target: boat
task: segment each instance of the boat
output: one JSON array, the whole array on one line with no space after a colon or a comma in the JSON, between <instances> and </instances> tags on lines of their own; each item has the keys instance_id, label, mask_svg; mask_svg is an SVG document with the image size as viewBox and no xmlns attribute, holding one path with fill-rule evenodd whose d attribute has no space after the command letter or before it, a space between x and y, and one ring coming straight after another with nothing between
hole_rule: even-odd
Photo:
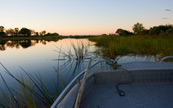
<instances>
[{"instance_id":1,"label":"boat","mask_svg":"<svg viewBox=\"0 0 173 108\"><path fill-rule=\"evenodd\" d=\"M173 58L173 56L164 57L160 62L131 62L122 64L115 70L106 70L102 68L103 66L101 65L101 70L88 74L88 70L90 69L91 60L89 63L87 68L82 72L77 75L66 87L52 105L51 108L173 108L173 62L164 62L164 60L169 58ZM97 63L102 64L102 61ZM79 79L82 77L83 75L83 79Z\"/></svg>"}]
</instances>

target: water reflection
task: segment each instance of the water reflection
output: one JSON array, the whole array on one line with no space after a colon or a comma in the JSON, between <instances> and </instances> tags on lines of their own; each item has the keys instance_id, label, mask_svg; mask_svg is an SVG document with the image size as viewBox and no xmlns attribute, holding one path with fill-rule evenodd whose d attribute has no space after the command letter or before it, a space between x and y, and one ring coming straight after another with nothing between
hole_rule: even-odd
<instances>
[{"instance_id":1,"label":"water reflection","mask_svg":"<svg viewBox=\"0 0 173 108\"><path fill-rule=\"evenodd\" d=\"M77 74L85 69L87 64L88 64L88 59L90 55L94 55L94 53L95 47L93 42L89 42L89 40L87 39L65 39L57 41L33 40L29 40L11 41L0 41L1 49L5 51L0 51L0 62L8 68L13 74L17 76L17 73L24 72L18 67L20 66L26 70L26 71L34 76L36 74L40 73L45 82L53 93L54 91L53 87L56 80L56 76L55 67L58 72L59 72L66 83L70 82ZM14 82L9 76L5 74L4 69L1 65L0 68L0 73L4 76L8 83L12 88L16 88L17 86ZM83 53L80 53L77 58L74 49L80 49L77 46L81 46L81 50L78 50L79 52L83 51ZM60 53L56 51L56 52L53 50L57 50L61 52L61 55ZM67 52L66 56L62 53ZM78 59L82 59L79 63ZM76 46L76 47L72 47L72 46ZM58 50L58 48L60 49L62 50ZM1 80L0 78L0 82L1 84ZM82 43L83 45L79 44Z\"/></svg>"},{"instance_id":2,"label":"water reflection","mask_svg":"<svg viewBox=\"0 0 173 108\"><path fill-rule=\"evenodd\" d=\"M0 50L3 51L7 49L9 47L10 48L14 48L19 49L20 47L25 48L26 48L36 45L38 43L40 43L46 45L48 41L49 42L57 42L58 40L51 41L43 40L0 40Z\"/></svg>"}]
</instances>

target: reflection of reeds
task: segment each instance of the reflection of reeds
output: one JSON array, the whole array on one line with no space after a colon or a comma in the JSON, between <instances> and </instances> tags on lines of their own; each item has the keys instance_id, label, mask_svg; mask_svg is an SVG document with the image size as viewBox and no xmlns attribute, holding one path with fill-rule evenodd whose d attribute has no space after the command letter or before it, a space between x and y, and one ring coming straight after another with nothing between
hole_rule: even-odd
<instances>
[{"instance_id":1,"label":"reflection of reeds","mask_svg":"<svg viewBox=\"0 0 173 108\"><path fill-rule=\"evenodd\" d=\"M58 63L61 60L67 61L60 67L63 68L64 68L70 65L72 66L72 65L74 66L74 70L73 73L75 72L82 62L86 59L88 59L92 57L91 51L89 51L90 44L89 43L87 44L83 43L85 42L79 41L81 42L73 43L71 42L70 46L71 47L67 46L68 47L67 51L62 49L62 47L58 48L60 47L56 47L57 49L58 50L54 50L59 53L58 59Z\"/></svg>"},{"instance_id":2,"label":"reflection of reeds","mask_svg":"<svg viewBox=\"0 0 173 108\"><path fill-rule=\"evenodd\" d=\"M0 63L1 65L5 70L8 75L20 84L21 90L22 91L17 91L9 87L4 78L2 75L3 74L0 74L1 78L9 93L10 93L9 96L4 92L2 88L0 88L0 107L4 107L2 108L9 107L14 107L12 108L19 107L23 107L34 108L43 106L50 107L58 95L52 95L47 87L46 83L44 81L41 77L41 74L40 76L36 75L36 77L28 73L22 68L21 68L29 80L24 80L24 78L22 74L21 75L21 79L20 79L16 77L1 63ZM63 79L60 74L59 74L57 70L55 70L57 73L57 79L59 78L60 81L63 82L62 85L63 87L65 83ZM58 89L58 87L59 86L55 85L55 88ZM38 102L35 101L37 100Z\"/></svg>"},{"instance_id":3,"label":"reflection of reeds","mask_svg":"<svg viewBox=\"0 0 173 108\"><path fill-rule=\"evenodd\" d=\"M58 48L60 47L56 47L57 49L58 50L54 50L59 53L62 58L63 55L64 59L73 60L71 59L75 60L80 61L87 58L87 57L90 58L87 56L90 56L89 52L90 53L88 50L90 45L91 44L85 44L82 42L78 42L75 44L76 43L71 43L71 45L69 45L73 47L70 47L68 45L68 51L62 49L62 47ZM59 58L58 58L58 59L62 60Z\"/></svg>"},{"instance_id":4,"label":"reflection of reeds","mask_svg":"<svg viewBox=\"0 0 173 108\"><path fill-rule=\"evenodd\" d=\"M84 58L87 54L88 50L87 51L88 47L86 46L81 42L81 44L76 46L74 43L71 44L74 51L76 60L79 61L83 60Z\"/></svg>"}]
</instances>

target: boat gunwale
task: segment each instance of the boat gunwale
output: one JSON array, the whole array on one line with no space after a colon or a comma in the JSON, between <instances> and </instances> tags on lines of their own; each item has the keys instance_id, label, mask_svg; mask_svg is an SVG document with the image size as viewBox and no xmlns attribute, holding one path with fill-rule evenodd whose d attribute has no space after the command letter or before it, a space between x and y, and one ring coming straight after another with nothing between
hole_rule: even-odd
<instances>
[{"instance_id":1,"label":"boat gunwale","mask_svg":"<svg viewBox=\"0 0 173 108\"><path fill-rule=\"evenodd\" d=\"M55 108L63 99L68 93L69 92L71 88L73 88L75 83L77 82L75 81L79 81L79 78L85 73L87 69L85 69L81 72L74 78L73 79L65 88L60 95L59 95L50 108ZM92 65L89 69L93 68L95 66L100 63L105 62L102 60L100 61L99 61ZM101 65L102 67L102 64Z\"/></svg>"}]
</instances>

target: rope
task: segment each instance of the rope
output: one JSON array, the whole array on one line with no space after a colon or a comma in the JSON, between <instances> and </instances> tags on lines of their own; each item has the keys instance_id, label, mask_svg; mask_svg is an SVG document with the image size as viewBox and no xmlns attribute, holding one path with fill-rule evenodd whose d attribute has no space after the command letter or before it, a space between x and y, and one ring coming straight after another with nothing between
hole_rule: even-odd
<instances>
[{"instance_id":1,"label":"rope","mask_svg":"<svg viewBox=\"0 0 173 108\"><path fill-rule=\"evenodd\" d=\"M123 83L117 83L119 84L115 84L117 85L115 86L119 94L119 96L125 96L125 92L124 91L119 89L119 85Z\"/></svg>"},{"instance_id":2,"label":"rope","mask_svg":"<svg viewBox=\"0 0 173 108\"><path fill-rule=\"evenodd\" d=\"M134 79L131 73L129 73L131 72L125 69L121 68L123 70L128 73L131 79L129 82L119 83L115 85L116 88L119 95L120 96L125 96L126 94L124 91L119 88L120 85L127 84L131 84L134 80Z\"/></svg>"}]
</instances>

